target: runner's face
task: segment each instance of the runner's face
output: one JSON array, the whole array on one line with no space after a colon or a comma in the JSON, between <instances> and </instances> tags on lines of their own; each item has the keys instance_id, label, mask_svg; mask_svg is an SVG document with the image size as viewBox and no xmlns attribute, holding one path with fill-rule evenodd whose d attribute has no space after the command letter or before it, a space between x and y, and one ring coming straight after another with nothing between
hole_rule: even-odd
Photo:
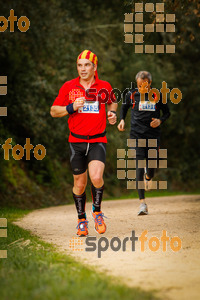
<instances>
[{"instance_id":1,"label":"runner's face","mask_svg":"<svg viewBox=\"0 0 200 300\"><path fill-rule=\"evenodd\" d=\"M153 81L148 82L148 81L149 80L145 79L138 78L137 81L137 86L140 93L145 93L145 89L148 89L148 93L150 91L151 87L151 82Z\"/></svg>"},{"instance_id":2,"label":"runner's face","mask_svg":"<svg viewBox=\"0 0 200 300\"><path fill-rule=\"evenodd\" d=\"M90 60L86 59L79 59L77 63L77 67L78 73L81 79L84 80L88 81L89 80L93 78L95 74L96 69L97 69L96 65L93 65L93 64Z\"/></svg>"}]
</instances>

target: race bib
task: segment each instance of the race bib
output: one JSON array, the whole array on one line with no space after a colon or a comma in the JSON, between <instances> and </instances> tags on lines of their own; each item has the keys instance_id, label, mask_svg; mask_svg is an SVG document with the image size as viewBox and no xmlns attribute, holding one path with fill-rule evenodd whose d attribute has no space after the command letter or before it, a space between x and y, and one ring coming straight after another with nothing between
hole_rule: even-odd
<instances>
[{"instance_id":1,"label":"race bib","mask_svg":"<svg viewBox=\"0 0 200 300\"><path fill-rule=\"evenodd\" d=\"M140 101L139 104L139 111L155 111L155 105L157 104L152 103L149 101Z\"/></svg>"},{"instance_id":2,"label":"race bib","mask_svg":"<svg viewBox=\"0 0 200 300\"><path fill-rule=\"evenodd\" d=\"M99 113L99 101L85 101L85 102L84 106L78 109L78 113Z\"/></svg>"}]
</instances>

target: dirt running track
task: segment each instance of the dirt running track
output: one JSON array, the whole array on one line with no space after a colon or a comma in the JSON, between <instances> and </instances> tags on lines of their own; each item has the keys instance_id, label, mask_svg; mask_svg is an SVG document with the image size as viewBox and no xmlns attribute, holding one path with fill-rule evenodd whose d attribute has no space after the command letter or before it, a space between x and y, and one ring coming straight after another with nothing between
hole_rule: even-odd
<instances>
[{"instance_id":1,"label":"dirt running track","mask_svg":"<svg viewBox=\"0 0 200 300\"><path fill-rule=\"evenodd\" d=\"M145 243L145 251L141 253L140 242L136 242L136 248L133 252L130 239L127 243L125 253L121 249L116 253L109 247L107 251L102 253L101 259L97 257L97 251L93 252L85 252L85 238L81 238L84 242L84 246L78 246L74 249L78 249L82 247L82 251L72 251L69 247L69 241L73 239L76 235L76 228L77 223L75 205L68 205L36 210L14 223L30 231L45 241L57 245L61 251L74 256L84 263L97 266L101 271L104 270L109 274L116 276L121 279L126 284L132 287L140 287L145 290L155 289L159 291L157 295L164 299L171 299L182 300L186 299L195 300L200 299L200 195L177 196L147 199L150 214L147 216L137 216L139 201L136 199L109 201L103 201L103 212L110 219L105 219L107 226L107 231L103 236L95 232L92 219L90 213L91 207L91 203L87 203L86 207L89 224L89 235L97 237L96 245L100 238L104 236L110 241L112 237L117 236L122 240L126 237L130 237L133 229L138 237L144 230L148 230L147 239ZM153 252L149 249L148 244L149 239L154 236L160 238L162 234L162 230L166 230L169 237L178 236L182 241L182 249L176 253L171 250L169 242L166 253L162 251L162 242L158 251ZM104 241L101 246L105 246Z\"/></svg>"}]
</instances>

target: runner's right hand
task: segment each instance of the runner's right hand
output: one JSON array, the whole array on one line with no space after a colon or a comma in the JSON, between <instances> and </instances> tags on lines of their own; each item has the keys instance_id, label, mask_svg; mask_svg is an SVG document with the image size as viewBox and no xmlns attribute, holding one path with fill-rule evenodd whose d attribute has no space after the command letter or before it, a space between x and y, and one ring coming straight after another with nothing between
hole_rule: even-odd
<instances>
[{"instance_id":1,"label":"runner's right hand","mask_svg":"<svg viewBox=\"0 0 200 300\"><path fill-rule=\"evenodd\" d=\"M124 126L125 128L125 121L122 119L118 125L117 127L119 131L125 131Z\"/></svg>"},{"instance_id":2,"label":"runner's right hand","mask_svg":"<svg viewBox=\"0 0 200 300\"><path fill-rule=\"evenodd\" d=\"M84 106L85 100L86 100L85 97L79 97L81 98L77 98L73 103L73 107L74 111L75 111Z\"/></svg>"}]
</instances>

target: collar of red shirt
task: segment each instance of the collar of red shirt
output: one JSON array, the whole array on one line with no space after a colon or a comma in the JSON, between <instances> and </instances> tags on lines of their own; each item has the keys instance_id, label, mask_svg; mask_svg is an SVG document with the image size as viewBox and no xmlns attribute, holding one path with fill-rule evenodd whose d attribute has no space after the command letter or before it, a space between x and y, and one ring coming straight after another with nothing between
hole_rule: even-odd
<instances>
[{"instance_id":1,"label":"collar of red shirt","mask_svg":"<svg viewBox=\"0 0 200 300\"><path fill-rule=\"evenodd\" d=\"M83 87L80 83L80 77L79 75L76 79L75 77L75 84L80 87L80 86ZM98 85L99 81L99 80L98 76L97 79L95 76L95 81L91 86L90 88L95 85Z\"/></svg>"}]
</instances>

